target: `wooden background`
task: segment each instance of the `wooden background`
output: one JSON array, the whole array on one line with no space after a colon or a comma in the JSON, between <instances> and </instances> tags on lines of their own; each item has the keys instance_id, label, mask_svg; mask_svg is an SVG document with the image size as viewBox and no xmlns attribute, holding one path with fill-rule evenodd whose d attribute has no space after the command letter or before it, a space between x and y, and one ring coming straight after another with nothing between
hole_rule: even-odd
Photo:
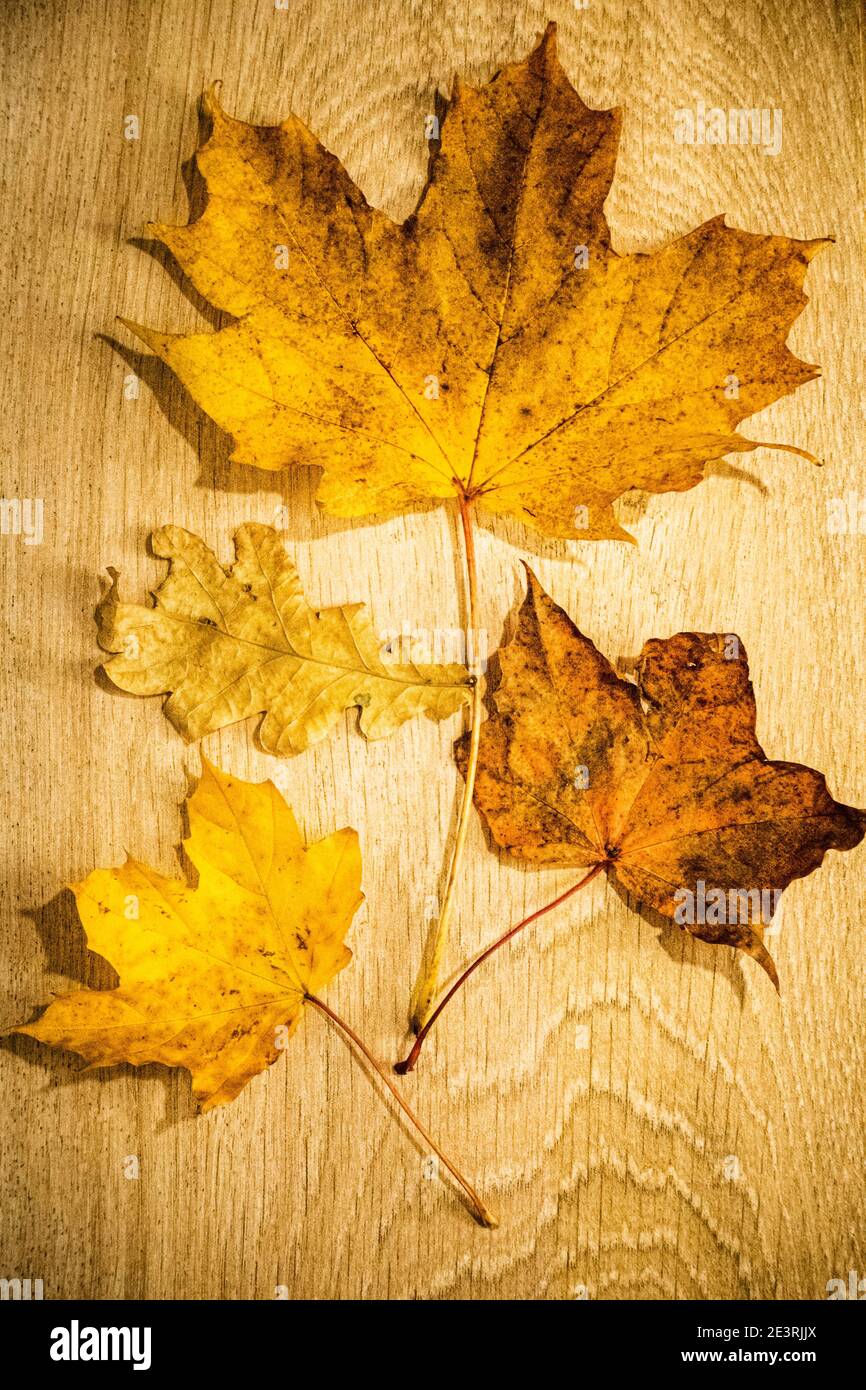
<instances>
[{"instance_id":1,"label":"wooden background","mask_svg":"<svg viewBox=\"0 0 866 1390\"><path fill-rule=\"evenodd\" d=\"M414 206L425 172L424 118L457 71L478 82L530 48L548 16L559 20L562 62L589 105L626 107L621 157L607 212L619 250L651 249L719 211L749 230L838 237L810 271L810 303L789 341L825 375L751 423L754 437L796 442L828 460L826 469L764 449L691 492L624 507L640 546L549 544L538 554L520 528L494 523L479 534L485 624L494 645L521 591L519 557L532 558L544 585L611 656L634 656L646 638L688 628L739 632L750 654L767 752L822 768L840 800L866 805L864 613L866 537L828 534L827 499L866 489L863 469L862 34L854 0L621 0L436 3L267 0L6 0L0 85L4 135L3 496L45 498L45 543L0 537L3 573L3 1022L23 1021L53 988L113 978L83 947L65 883L132 852L169 872L182 829L179 805L199 762L162 717L159 700L129 699L95 680L94 608L107 564L120 567L131 599L162 577L145 539L167 520L193 528L229 558L234 525L289 507L287 539L313 602L369 601L379 628L458 626L454 524L443 510L374 525L334 523L313 509L314 477L301 470L281 481L228 464L229 445L160 366L140 356L113 320L118 312L154 326L187 331L213 317L161 262L133 242L149 219L186 220L182 165L197 144L199 92L217 76L230 113L273 123L293 108L345 162L372 200L401 217ZM790 888L775 952L782 977L782 1002L753 962L646 925L600 880L489 965L451 1012L407 1092L502 1216L498 1232L477 1228L450 1187L424 1178L424 1157L325 1020L309 1016L287 1055L231 1106L197 1118L186 1075L152 1067L81 1075L79 1060L19 1038L3 1043L1 1276L43 1278L46 1297L272 1298L281 1284L296 1298L824 1298L828 1279L866 1270L864 852L861 848ZM207 754L242 777L276 776L311 839L349 822L361 831L368 905L350 935L357 959L326 996L390 1060L403 1047L407 1002L454 821L459 781L449 753L460 722L417 721L386 742L367 746L348 717L337 735L310 754L276 765L240 726L207 741ZM498 863L473 820L450 965L573 880ZM697 103L782 108L783 152L676 145L673 109ZM124 377L141 373L140 399L124 400ZM140 140L122 138L126 115L140 117ZM139 1156L139 1179L124 1177L124 1156Z\"/></svg>"}]
</instances>

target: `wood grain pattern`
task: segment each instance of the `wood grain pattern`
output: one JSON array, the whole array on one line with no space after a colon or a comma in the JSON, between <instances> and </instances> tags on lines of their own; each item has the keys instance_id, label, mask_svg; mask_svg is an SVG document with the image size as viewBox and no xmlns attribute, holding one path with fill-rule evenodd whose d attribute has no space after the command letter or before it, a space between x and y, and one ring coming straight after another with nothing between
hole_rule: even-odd
<instances>
[{"instance_id":1,"label":"wood grain pattern","mask_svg":"<svg viewBox=\"0 0 866 1390\"><path fill-rule=\"evenodd\" d=\"M171 871L182 828L178 804L199 764L151 702L121 696L96 680L93 612L106 564L116 564L133 599L163 573L144 548L149 531L167 520L191 527L228 558L234 526L288 508L287 538L307 589L322 604L366 600L380 628L459 626L455 522L441 510L376 525L334 523L314 510L310 475L274 479L228 464L228 444L161 367L114 337L114 315L184 331L214 316L134 239L149 219L184 221L188 205L180 166L196 146L200 90L221 76L226 110L268 122L294 109L345 162L370 199L401 217L414 205L425 169L424 118L457 71L477 81L529 48L548 17L559 19L562 60L586 102L626 108L623 147L607 212L619 250L652 248L721 210L746 229L837 238L810 271L810 304L789 340L799 357L822 364L824 377L763 413L756 437L795 442L828 460L825 470L763 449L689 493L631 505L639 546L548 544L539 556L520 529L494 522L479 533L485 624L494 645L521 591L520 556L606 653L633 656L647 637L689 628L739 632L750 655L766 751L823 769L837 798L866 805L864 752L866 537L828 532L828 498L863 492L862 32L855 0L677 0L438 5L429 0L293 0L285 13L270 0L11 0L4 6L0 82L4 130L3 497L44 497L44 544L0 537L4 603L2 822L4 826L3 1023L21 1020L56 987L111 978L83 949L65 883L131 852ZM783 983L781 1003L758 967L670 931L660 937L599 881L486 967L446 1019L407 1091L502 1215L498 1232L477 1228L451 1190L423 1176L423 1157L325 1020L310 1016L284 1059L229 1107L196 1118L186 1077L153 1068L81 1075L78 1062L20 1038L3 1044L1 1276L43 1278L46 1297L271 1298L280 1284L295 1298L824 1298L828 1279L866 1270L864 857L829 855L822 872L790 888L775 953ZM210 757L244 777L275 775L310 838L351 823L361 831L368 907L351 934L357 962L327 994L384 1058L399 1053L430 900L439 891L459 787L449 748L460 724L416 721L387 742L366 745L348 718L338 735L304 756L276 765L238 727L206 741ZM474 819L453 931L452 966L570 881L498 862ZM697 103L782 108L782 152L674 144L673 109ZM128 372L143 378L138 400L123 398ZM122 138L126 115L140 117L140 140ZM141 1159L138 1181L123 1176L129 1154Z\"/></svg>"}]
</instances>

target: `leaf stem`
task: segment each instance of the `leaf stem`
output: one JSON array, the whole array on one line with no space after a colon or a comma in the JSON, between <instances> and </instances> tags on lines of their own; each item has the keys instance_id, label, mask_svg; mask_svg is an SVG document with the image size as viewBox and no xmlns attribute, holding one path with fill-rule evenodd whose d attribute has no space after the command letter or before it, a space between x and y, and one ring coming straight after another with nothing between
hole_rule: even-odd
<instances>
[{"instance_id":1,"label":"leaf stem","mask_svg":"<svg viewBox=\"0 0 866 1390\"><path fill-rule=\"evenodd\" d=\"M393 1070L402 1075L413 1070L426 1037L445 1007L479 966L491 955L515 936L524 928L562 903L591 881L605 866L605 860L593 866L586 875L555 899L531 914L510 929L482 951L461 974L439 1003L417 1035L412 1048L406 1059L396 1064Z\"/></svg>"},{"instance_id":2,"label":"leaf stem","mask_svg":"<svg viewBox=\"0 0 866 1390\"><path fill-rule=\"evenodd\" d=\"M417 1035L427 1023L436 995L449 932L454 892L464 849L471 811L478 761L483 708L481 673L478 668L478 586L473 524L473 499L461 493L458 499L468 583L467 658L471 649L470 671L474 678L471 707L469 752L454 842L443 899L432 947L426 965L422 967L412 998L411 1025Z\"/></svg>"},{"instance_id":3,"label":"leaf stem","mask_svg":"<svg viewBox=\"0 0 866 1390\"><path fill-rule=\"evenodd\" d=\"M499 1223L467 1180L434 1140L406 1102L382 1063L378 1061L357 1033L325 1003L314 995L306 994L306 1001L323 1013L348 1037L385 1084L407 1118L451 1174L467 1195L479 1223L487 1228L496 1228Z\"/></svg>"}]
</instances>

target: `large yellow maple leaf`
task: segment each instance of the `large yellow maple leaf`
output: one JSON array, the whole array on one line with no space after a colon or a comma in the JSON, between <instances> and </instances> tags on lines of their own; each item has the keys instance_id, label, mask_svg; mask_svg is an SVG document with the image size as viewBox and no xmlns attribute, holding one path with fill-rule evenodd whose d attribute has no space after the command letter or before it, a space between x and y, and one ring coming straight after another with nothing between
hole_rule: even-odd
<instances>
[{"instance_id":1,"label":"large yellow maple leaf","mask_svg":"<svg viewBox=\"0 0 866 1390\"><path fill-rule=\"evenodd\" d=\"M457 87L417 211L399 225L369 205L340 163L294 115L276 127L256 127L226 116L211 90L204 101L214 129L196 158L209 195L204 214L186 227L152 226L202 295L236 321L217 332L175 336L128 324L175 372L205 411L235 439L234 460L270 470L311 463L324 468L317 498L334 516L389 515L447 499L472 500L555 537L628 539L611 507L626 490L683 491L698 483L708 462L759 446L736 433L738 423L818 374L785 348L786 335L805 302L802 287L809 260L825 242L743 232L716 217L654 254L617 255L602 209L613 178L620 125L619 111L592 111L579 100L557 59L553 24L527 60L507 66L482 88Z\"/></svg>"},{"instance_id":2,"label":"large yellow maple leaf","mask_svg":"<svg viewBox=\"0 0 866 1390\"><path fill-rule=\"evenodd\" d=\"M361 859L356 831L345 828L314 844L305 846L292 812L273 783L247 784L204 761L201 781L188 803L190 833L183 846L200 879L195 889L129 857L121 867L97 870L72 888L89 947L110 962L121 978L118 988L102 991L83 989L56 998L37 1021L12 1030L80 1054L93 1066L157 1063L187 1069L202 1110L234 1100L247 1081L273 1063L300 1020L306 999L324 987L352 959L343 939L360 902Z\"/></svg>"}]
</instances>

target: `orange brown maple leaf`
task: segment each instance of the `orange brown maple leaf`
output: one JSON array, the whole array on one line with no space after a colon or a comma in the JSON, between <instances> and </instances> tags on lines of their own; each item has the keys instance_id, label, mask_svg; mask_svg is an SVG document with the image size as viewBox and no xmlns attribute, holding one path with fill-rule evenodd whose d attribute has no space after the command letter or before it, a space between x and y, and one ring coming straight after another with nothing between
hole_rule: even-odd
<instances>
[{"instance_id":1,"label":"orange brown maple leaf","mask_svg":"<svg viewBox=\"0 0 866 1390\"><path fill-rule=\"evenodd\" d=\"M803 307L806 266L825 241L748 233L714 218L653 254L618 255L602 210L614 176L621 114L587 108L572 88L557 58L553 24L526 60L508 65L480 89L457 85L420 203L402 225L370 206L341 164L294 115L276 127L258 127L227 117L211 90L204 101L213 131L196 158L209 195L202 217L186 226L151 226L203 297L235 320L215 333L169 334L126 323L172 368L202 408L235 439L234 460L271 471L302 463L323 467L318 499L334 516L388 515L455 498L512 516L550 537L631 539L617 522L612 503L627 490L682 491L698 484L709 461L759 447L736 432L743 420L819 374L785 348L787 333Z\"/></svg>"},{"instance_id":2,"label":"orange brown maple leaf","mask_svg":"<svg viewBox=\"0 0 866 1390\"><path fill-rule=\"evenodd\" d=\"M745 651L735 636L687 632L647 642L637 663L637 683L622 679L528 571L529 585L513 639L500 649L501 681L493 697L496 712L482 727L475 802L496 845L515 857L543 867L600 866L639 903L677 922L703 941L740 948L760 962L778 988L777 970L761 937L780 893L793 881L816 870L828 849L850 850L864 838L866 812L838 803L830 795L823 775L800 764L768 760L755 736L756 706ZM458 763L465 766L465 739L457 744Z\"/></svg>"}]
</instances>

